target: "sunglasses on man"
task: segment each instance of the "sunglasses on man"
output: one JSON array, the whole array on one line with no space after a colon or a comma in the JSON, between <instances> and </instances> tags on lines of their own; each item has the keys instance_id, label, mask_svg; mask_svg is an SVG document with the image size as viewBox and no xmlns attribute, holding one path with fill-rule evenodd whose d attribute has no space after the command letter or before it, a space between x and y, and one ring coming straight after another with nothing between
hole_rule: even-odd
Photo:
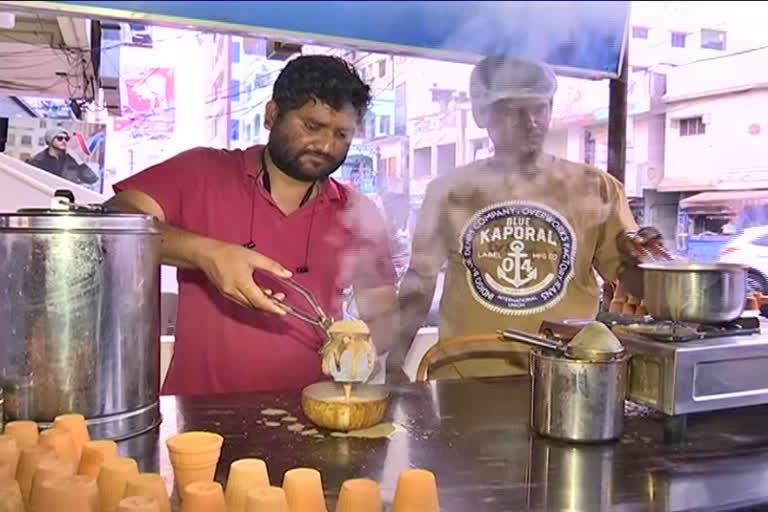
<instances>
[{"instance_id":1,"label":"sunglasses on man","mask_svg":"<svg viewBox=\"0 0 768 512\"><path fill-rule=\"evenodd\" d=\"M70 140L70 136L58 135L54 138L58 141L62 141L67 142Z\"/></svg>"}]
</instances>

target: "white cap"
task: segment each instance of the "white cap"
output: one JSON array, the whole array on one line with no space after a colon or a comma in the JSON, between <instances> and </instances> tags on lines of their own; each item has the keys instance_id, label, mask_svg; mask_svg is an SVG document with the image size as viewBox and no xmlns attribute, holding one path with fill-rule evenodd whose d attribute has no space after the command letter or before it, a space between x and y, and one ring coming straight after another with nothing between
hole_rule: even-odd
<instances>
[{"instance_id":1,"label":"white cap","mask_svg":"<svg viewBox=\"0 0 768 512\"><path fill-rule=\"evenodd\" d=\"M499 57L488 57L476 65L472 72L470 80L470 95L472 102L473 114L479 127L487 127L488 108L500 100L511 99L529 99L551 101L557 88L556 76L549 66L544 63L515 57Z\"/></svg>"}]
</instances>

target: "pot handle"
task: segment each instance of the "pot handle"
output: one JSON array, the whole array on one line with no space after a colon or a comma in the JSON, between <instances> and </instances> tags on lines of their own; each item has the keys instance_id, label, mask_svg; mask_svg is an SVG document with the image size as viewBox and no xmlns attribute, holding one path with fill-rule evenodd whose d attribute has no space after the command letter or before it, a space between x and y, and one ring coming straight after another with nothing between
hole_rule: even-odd
<instances>
[{"instance_id":1,"label":"pot handle","mask_svg":"<svg viewBox=\"0 0 768 512\"><path fill-rule=\"evenodd\" d=\"M538 347L556 351L563 351L564 347L557 342L522 331L509 328L499 332L501 338L506 341L511 341L518 342Z\"/></svg>"},{"instance_id":2,"label":"pot handle","mask_svg":"<svg viewBox=\"0 0 768 512\"><path fill-rule=\"evenodd\" d=\"M488 333L479 335L461 336L440 340L427 351L421 360L415 378L416 382L422 382L427 380L431 369L455 362L480 358L488 358L518 360L522 357L527 360L527 354L522 351L520 347L504 341L498 333Z\"/></svg>"}]
</instances>

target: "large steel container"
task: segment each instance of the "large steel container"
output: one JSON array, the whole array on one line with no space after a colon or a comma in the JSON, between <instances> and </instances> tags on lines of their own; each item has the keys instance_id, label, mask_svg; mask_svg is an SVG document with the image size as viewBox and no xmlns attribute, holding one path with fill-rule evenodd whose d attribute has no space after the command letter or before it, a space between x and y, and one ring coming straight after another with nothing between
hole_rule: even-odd
<instances>
[{"instance_id":1,"label":"large steel container","mask_svg":"<svg viewBox=\"0 0 768 512\"><path fill-rule=\"evenodd\" d=\"M99 207L78 207L62 205L49 210L25 210L0 216L0 385L5 392L5 420L32 419L44 426L61 413L76 412L85 415L92 437L119 439L139 434L156 426L160 420L158 401L160 381L159 308L159 232L152 217L141 215L110 213Z\"/></svg>"}]
</instances>

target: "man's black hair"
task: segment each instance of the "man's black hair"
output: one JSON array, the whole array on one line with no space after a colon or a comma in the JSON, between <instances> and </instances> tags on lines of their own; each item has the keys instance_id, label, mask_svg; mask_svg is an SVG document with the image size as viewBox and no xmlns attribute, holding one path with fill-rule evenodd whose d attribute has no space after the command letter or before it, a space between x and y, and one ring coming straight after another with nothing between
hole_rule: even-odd
<instances>
[{"instance_id":1,"label":"man's black hair","mask_svg":"<svg viewBox=\"0 0 768 512\"><path fill-rule=\"evenodd\" d=\"M361 79L354 67L341 58L323 55L305 55L290 61L280 73L274 84L272 98L282 112L300 108L308 102L314 100L319 101L338 111L349 105L355 109L360 120L365 115L371 99L370 87Z\"/></svg>"}]
</instances>

